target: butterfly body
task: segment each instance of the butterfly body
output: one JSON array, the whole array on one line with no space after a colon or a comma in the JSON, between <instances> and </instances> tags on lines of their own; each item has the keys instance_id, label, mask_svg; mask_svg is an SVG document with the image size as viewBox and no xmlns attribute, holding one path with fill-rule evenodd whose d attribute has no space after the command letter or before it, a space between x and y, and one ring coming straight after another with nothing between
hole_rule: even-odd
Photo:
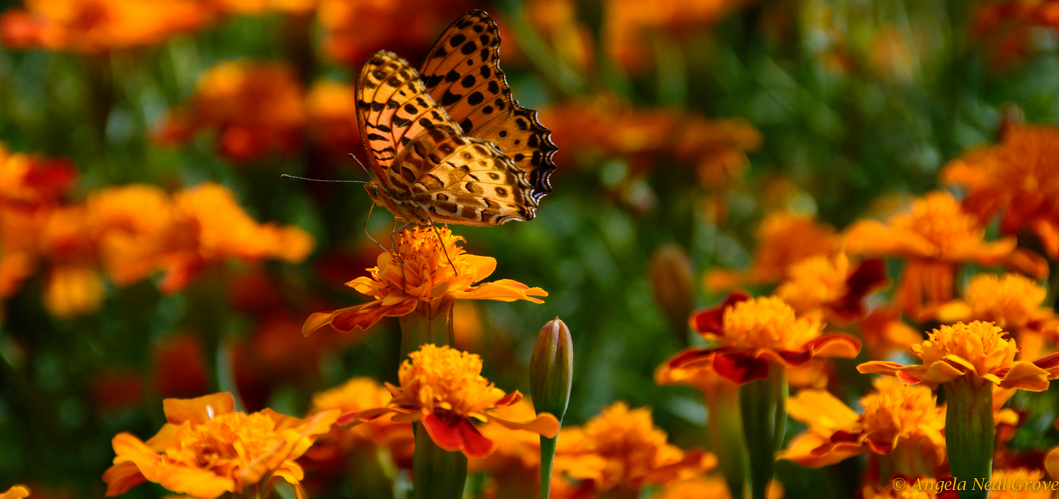
<instances>
[{"instance_id":1,"label":"butterfly body","mask_svg":"<svg viewBox=\"0 0 1059 499\"><path fill-rule=\"evenodd\" d=\"M517 105L497 64L499 39L495 25L482 10L467 13L450 26L435 45L423 66L423 77L403 59L388 51L378 51L365 63L357 83L357 108L362 137L376 179L365 186L373 201L391 211L398 220L420 224L443 223L486 226L533 219L541 198L551 191L549 176L555 167L550 158L555 151L548 130L536 120L536 112Z\"/></svg>"}]
</instances>

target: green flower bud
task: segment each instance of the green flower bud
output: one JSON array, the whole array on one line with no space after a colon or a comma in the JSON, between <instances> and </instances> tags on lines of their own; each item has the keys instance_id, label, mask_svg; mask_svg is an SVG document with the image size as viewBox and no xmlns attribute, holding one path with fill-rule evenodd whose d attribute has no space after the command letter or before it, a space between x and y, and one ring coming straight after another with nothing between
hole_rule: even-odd
<instances>
[{"instance_id":1,"label":"green flower bud","mask_svg":"<svg viewBox=\"0 0 1059 499\"><path fill-rule=\"evenodd\" d=\"M557 317L542 328L537 338L531 359L530 370L531 385L530 389L534 405L538 413L546 412L552 414L561 422L568 407L573 371L573 351L571 334L566 325Z\"/></svg>"},{"instance_id":2,"label":"green flower bud","mask_svg":"<svg viewBox=\"0 0 1059 499\"><path fill-rule=\"evenodd\" d=\"M687 344L687 322L694 304L694 269L686 252L678 245L670 244L659 247L652 255L649 264L649 278L655 300L663 311L671 329L681 343Z\"/></svg>"}]
</instances>

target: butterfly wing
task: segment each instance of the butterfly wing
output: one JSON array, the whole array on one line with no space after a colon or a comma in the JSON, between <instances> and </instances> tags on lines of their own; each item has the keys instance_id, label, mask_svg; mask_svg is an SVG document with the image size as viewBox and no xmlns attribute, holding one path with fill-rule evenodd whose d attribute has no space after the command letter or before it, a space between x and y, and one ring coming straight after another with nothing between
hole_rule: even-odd
<instances>
[{"instance_id":1,"label":"butterfly wing","mask_svg":"<svg viewBox=\"0 0 1059 499\"><path fill-rule=\"evenodd\" d=\"M401 180L408 177L417 178L423 172L411 171L406 173L398 170L409 168L395 161L400 151L427 129L439 126L458 129L458 125L428 93L418 73L407 61L389 51L379 51L372 55L364 65L357 81L357 106L358 122L363 142L369 154L369 161L376 176L389 189L406 189L411 185Z\"/></svg>"},{"instance_id":2,"label":"butterfly wing","mask_svg":"<svg viewBox=\"0 0 1059 499\"><path fill-rule=\"evenodd\" d=\"M426 88L435 101L439 102L466 134L492 142L523 171L532 187L531 198L536 202L552 191L549 177L556 167L552 159L557 148L551 140L551 132L539 122L536 111L522 107L513 99L503 71L499 68L499 51L500 39L497 26L485 11L475 10L463 15L443 32L420 69Z\"/></svg>"},{"instance_id":3,"label":"butterfly wing","mask_svg":"<svg viewBox=\"0 0 1059 499\"><path fill-rule=\"evenodd\" d=\"M483 139L464 135L458 127L438 126L425 131L400 152L396 163L409 166L408 171L423 171L422 175L413 179L406 176L403 180L411 184L411 202L433 222L483 226L498 225L512 220L525 221L534 218L537 204L531 195L532 188L521 169L491 143Z\"/></svg>"}]
</instances>

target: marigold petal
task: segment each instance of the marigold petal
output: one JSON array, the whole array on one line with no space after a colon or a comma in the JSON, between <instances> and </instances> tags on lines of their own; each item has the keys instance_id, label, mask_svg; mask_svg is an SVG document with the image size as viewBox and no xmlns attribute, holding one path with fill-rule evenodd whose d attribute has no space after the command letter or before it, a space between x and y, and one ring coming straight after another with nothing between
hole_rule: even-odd
<instances>
[{"instance_id":1,"label":"marigold petal","mask_svg":"<svg viewBox=\"0 0 1059 499\"><path fill-rule=\"evenodd\" d=\"M997 241L991 242L984 242L976 241L973 243L960 244L950 248L946 254L946 258L950 261L973 261L982 265L994 265L1002 263L1015 249L1017 244L1015 237L1006 237Z\"/></svg>"},{"instance_id":2,"label":"marigold petal","mask_svg":"<svg viewBox=\"0 0 1059 499\"><path fill-rule=\"evenodd\" d=\"M146 482L147 480L139 470L135 463L126 461L112 466L103 473L102 478L107 485L105 496L109 497L123 494L135 486Z\"/></svg>"},{"instance_id":3,"label":"marigold petal","mask_svg":"<svg viewBox=\"0 0 1059 499\"><path fill-rule=\"evenodd\" d=\"M1049 273L1049 265L1048 260L1038 253L1032 250L1025 248L1017 248L1004 259L1003 263L1005 267L1013 271L1031 276L1037 279L1043 279L1047 277Z\"/></svg>"},{"instance_id":4,"label":"marigold petal","mask_svg":"<svg viewBox=\"0 0 1059 499\"><path fill-rule=\"evenodd\" d=\"M1051 478L1059 480L1059 447L1056 447L1047 454L1044 461L1044 465Z\"/></svg>"},{"instance_id":5,"label":"marigold petal","mask_svg":"<svg viewBox=\"0 0 1059 499\"><path fill-rule=\"evenodd\" d=\"M485 437L473 424L468 418L456 416L440 417L435 412L425 416L422 421L424 426L433 440L442 448L448 451L461 451L469 457L475 457L482 458L486 457L496 449L496 443Z\"/></svg>"},{"instance_id":6,"label":"marigold petal","mask_svg":"<svg viewBox=\"0 0 1059 499\"><path fill-rule=\"evenodd\" d=\"M763 379L767 379L769 375L769 361L752 357L737 353L724 353L713 356L713 367L720 376L736 384L741 385L754 380Z\"/></svg>"},{"instance_id":7,"label":"marigold petal","mask_svg":"<svg viewBox=\"0 0 1059 499\"><path fill-rule=\"evenodd\" d=\"M391 306L383 306L381 301L376 301L362 306L343 309L334 315L330 321L331 327L341 332L351 332L357 329L366 330L372 326L384 317L397 317L406 315L416 309L417 300L411 296L407 296L396 304Z\"/></svg>"},{"instance_id":8,"label":"marigold petal","mask_svg":"<svg viewBox=\"0 0 1059 499\"><path fill-rule=\"evenodd\" d=\"M0 494L0 499L22 499L30 495L30 492L28 488L22 485L14 485L6 491Z\"/></svg>"},{"instance_id":9,"label":"marigold petal","mask_svg":"<svg viewBox=\"0 0 1059 499\"><path fill-rule=\"evenodd\" d=\"M898 372L902 370L905 366L896 362L888 361L872 361L860 364L857 367L858 372L865 374L876 374L892 376L896 376Z\"/></svg>"},{"instance_id":10,"label":"marigold petal","mask_svg":"<svg viewBox=\"0 0 1059 499\"><path fill-rule=\"evenodd\" d=\"M1055 353L1032 362L1036 366L1048 371L1048 379L1054 379L1059 378L1059 353Z\"/></svg>"},{"instance_id":11,"label":"marigold petal","mask_svg":"<svg viewBox=\"0 0 1059 499\"><path fill-rule=\"evenodd\" d=\"M806 347L811 349L813 353L813 357L826 357L855 358L859 353L862 347L860 340L850 335L834 333L835 334L825 334L807 343Z\"/></svg>"},{"instance_id":12,"label":"marigold petal","mask_svg":"<svg viewBox=\"0 0 1059 499\"><path fill-rule=\"evenodd\" d=\"M910 231L890 227L877 220L862 220L852 224L845 232L847 253L852 254L886 255L891 254L916 257L934 257L939 249L923 236Z\"/></svg>"},{"instance_id":13,"label":"marigold petal","mask_svg":"<svg viewBox=\"0 0 1059 499\"><path fill-rule=\"evenodd\" d=\"M167 449L179 445L179 437L180 431L184 424L179 425L171 424L165 424L156 434L145 442L148 447L157 452L163 452Z\"/></svg>"},{"instance_id":14,"label":"marigold petal","mask_svg":"<svg viewBox=\"0 0 1059 499\"><path fill-rule=\"evenodd\" d=\"M494 404L497 407L502 407L512 405L517 403L523 399L523 395L517 390L515 390L505 396Z\"/></svg>"},{"instance_id":15,"label":"marigold petal","mask_svg":"<svg viewBox=\"0 0 1059 499\"><path fill-rule=\"evenodd\" d=\"M510 302L518 300L525 300L537 303L544 303L535 296L546 297L549 293L538 287L531 288L526 285L510 279L502 279L497 281L482 284L469 290L454 291L450 293L455 299L483 299Z\"/></svg>"},{"instance_id":16,"label":"marigold petal","mask_svg":"<svg viewBox=\"0 0 1059 499\"><path fill-rule=\"evenodd\" d=\"M1015 361L1004 375L998 384L1003 388L1016 388L1031 391L1043 391L1048 389L1049 383L1048 378L1050 372L1033 363L1025 361Z\"/></svg>"},{"instance_id":17,"label":"marigold petal","mask_svg":"<svg viewBox=\"0 0 1059 499\"><path fill-rule=\"evenodd\" d=\"M788 413L793 419L805 423L812 429L820 429L830 433L839 429L850 429L856 422L859 415L844 403L825 390L802 389L789 399L787 407Z\"/></svg>"},{"instance_id":18,"label":"marigold petal","mask_svg":"<svg viewBox=\"0 0 1059 499\"><path fill-rule=\"evenodd\" d=\"M1059 227L1055 222L1045 219L1037 219L1031 225L1032 231L1037 235L1049 257L1054 260L1059 259Z\"/></svg>"},{"instance_id":19,"label":"marigold petal","mask_svg":"<svg viewBox=\"0 0 1059 499\"><path fill-rule=\"evenodd\" d=\"M725 310L729 307L752 298L747 293L740 291L735 291L728 296L721 304L713 308L694 313L690 318L689 323L693 330L701 334L706 333L719 334L723 333L723 315Z\"/></svg>"},{"instance_id":20,"label":"marigold petal","mask_svg":"<svg viewBox=\"0 0 1059 499\"><path fill-rule=\"evenodd\" d=\"M855 455L849 452L834 452L829 441L814 433L807 431L794 437L787 448L777 453L776 459L789 460L807 468L817 468L832 465Z\"/></svg>"},{"instance_id":21,"label":"marigold petal","mask_svg":"<svg viewBox=\"0 0 1059 499\"><path fill-rule=\"evenodd\" d=\"M532 420L527 422L521 423L511 421L489 414L488 418L490 422L494 422L509 429L516 430L523 430L532 432L548 438L554 438L558 433L560 426L558 419L550 413L542 413Z\"/></svg>"},{"instance_id":22,"label":"marigold petal","mask_svg":"<svg viewBox=\"0 0 1059 499\"><path fill-rule=\"evenodd\" d=\"M171 398L163 400L163 409L168 422L178 425L186 421L196 424L205 423L217 415L233 412L235 408L234 399L229 392L219 392L210 395L189 399L179 399Z\"/></svg>"},{"instance_id":23,"label":"marigold petal","mask_svg":"<svg viewBox=\"0 0 1059 499\"><path fill-rule=\"evenodd\" d=\"M496 259L491 257L476 255L462 254L461 259L465 262L470 263L476 272L475 278L475 282L481 281L494 273L497 265Z\"/></svg>"},{"instance_id":24,"label":"marigold petal","mask_svg":"<svg viewBox=\"0 0 1059 499\"><path fill-rule=\"evenodd\" d=\"M967 370L963 370L949 362L943 361L939 361L928 366L922 376L915 376L922 380L931 383L942 384L953 380L966 374ZM903 374L911 375L910 370L906 369Z\"/></svg>"}]
</instances>

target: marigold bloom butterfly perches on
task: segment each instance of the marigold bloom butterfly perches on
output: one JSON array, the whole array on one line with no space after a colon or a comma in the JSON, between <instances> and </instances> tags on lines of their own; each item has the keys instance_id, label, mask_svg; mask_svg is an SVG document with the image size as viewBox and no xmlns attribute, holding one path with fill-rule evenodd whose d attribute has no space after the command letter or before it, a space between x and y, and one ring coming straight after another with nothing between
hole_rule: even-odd
<instances>
[{"instance_id":1,"label":"marigold bloom butterfly perches on","mask_svg":"<svg viewBox=\"0 0 1059 499\"><path fill-rule=\"evenodd\" d=\"M365 186L372 200L392 212L397 220L426 226L435 222L483 226L498 225L512 220L525 221L532 219L541 199L551 191L549 176L555 168L552 157L556 149L549 132L538 120L536 111L517 105L498 63L500 39L497 26L484 11L474 10L460 17L440 36L418 73L407 61L386 50L375 53L364 65L356 84L358 122L375 178Z\"/></svg>"}]
</instances>

